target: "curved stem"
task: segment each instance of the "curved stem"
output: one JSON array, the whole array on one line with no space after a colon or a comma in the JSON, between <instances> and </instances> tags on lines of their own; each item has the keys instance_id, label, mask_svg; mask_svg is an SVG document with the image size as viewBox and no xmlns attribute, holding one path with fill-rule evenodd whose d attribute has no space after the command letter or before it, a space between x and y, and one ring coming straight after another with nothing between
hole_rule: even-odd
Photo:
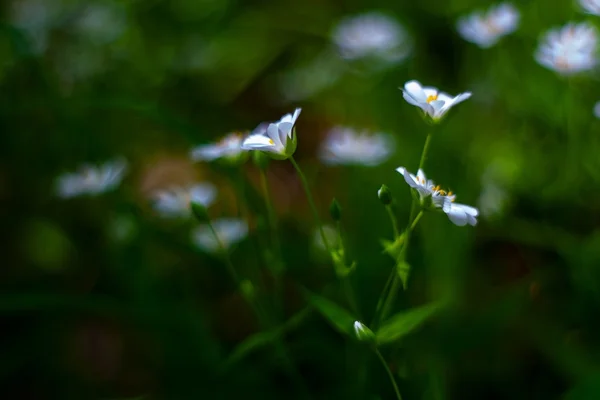
<instances>
[{"instance_id":1,"label":"curved stem","mask_svg":"<svg viewBox=\"0 0 600 400\"><path fill-rule=\"evenodd\" d=\"M386 361L377 348L374 349L374 350L379 360L380 360L386 371L394 388L395 393L398 400L402 400L402 396L401 395L393 374L389 368L389 367Z\"/></svg>"},{"instance_id":2,"label":"curved stem","mask_svg":"<svg viewBox=\"0 0 600 400\"><path fill-rule=\"evenodd\" d=\"M290 156L289 160L293 165L300 179L302 184L310 206L312 212L316 222L323 242L327 250L331 254L332 250L323 229L323 227L308 184L306 177L293 157L294 156Z\"/></svg>"},{"instance_id":3,"label":"curved stem","mask_svg":"<svg viewBox=\"0 0 600 400\"><path fill-rule=\"evenodd\" d=\"M418 169L422 169L424 166L426 158L430 144L432 135L433 134L429 133L426 138L421 157Z\"/></svg>"},{"instance_id":4,"label":"curved stem","mask_svg":"<svg viewBox=\"0 0 600 400\"><path fill-rule=\"evenodd\" d=\"M391 221L394 235L394 238L399 238L400 234L397 221L392 209L391 205L386 205L385 207L387 211Z\"/></svg>"}]
</instances>

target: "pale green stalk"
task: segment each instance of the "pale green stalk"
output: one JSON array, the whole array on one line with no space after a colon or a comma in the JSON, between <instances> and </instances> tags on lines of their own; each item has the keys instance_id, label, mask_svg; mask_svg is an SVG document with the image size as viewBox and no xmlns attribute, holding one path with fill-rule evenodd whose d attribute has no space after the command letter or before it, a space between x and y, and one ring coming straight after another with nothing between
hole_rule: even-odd
<instances>
[{"instance_id":1,"label":"pale green stalk","mask_svg":"<svg viewBox=\"0 0 600 400\"><path fill-rule=\"evenodd\" d=\"M332 249L326 236L316 207L306 178L300 167L291 155L289 159L296 171L300 179L311 209L314 218L317 225L324 245L332 258ZM343 283L348 303L353 307L356 303L350 283L349 281L348 283ZM355 311L358 312L358 307ZM347 276L344 281L348 279Z\"/></svg>"},{"instance_id":2,"label":"pale green stalk","mask_svg":"<svg viewBox=\"0 0 600 400\"><path fill-rule=\"evenodd\" d=\"M389 377L394 389L396 396L397 400L402 400L402 396L401 395L393 374L389 368L389 367L386 361L377 348L375 346L374 351L384 367Z\"/></svg>"},{"instance_id":3,"label":"pale green stalk","mask_svg":"<svg viewBox=\"0 0 600 400\"><path fill-rule=\"evenodd\" d=\"M386 318L395 299L401 282L395 266L391 273L393 277L391 281L391 286L386 298L381 309L381 317L378 312L380 303L378 301L378 307L376 310L374 321L374 326ZM411 206L411 211L408 224L409 226L406 230L401 252L399 258L396 262L397 265L405 261L406 253L410 239L410 234L422 216L422 210L417 216L416 214L418 207L417 200L413 198ZM425 163L431 140L432 135L430 132L426 138L420 160L418 170L422 169ZM385 294L385 287L382 296Z\"/></svg>"},{"instance_id":4,"label":"pale green stalk","mask_svg":"<svg viewBox=\"0 0 600 400\"><path fill-rule=\"evenodd\" d=\"M212 223L209 218L206 223L214 236L226 265L228 271L238 290L240 289L241 281L239 276L235 270L227 249L214 228ZM282 357L286 368L290 376L303 391L307 392L306 387L300 375L296 369L279 337L274 342L275 347ZM263 320L268 328L271 324L270 319L262 309L259 304L246 296L243 296L247 301L259 318Z\"/></svg>"}]
</instances>

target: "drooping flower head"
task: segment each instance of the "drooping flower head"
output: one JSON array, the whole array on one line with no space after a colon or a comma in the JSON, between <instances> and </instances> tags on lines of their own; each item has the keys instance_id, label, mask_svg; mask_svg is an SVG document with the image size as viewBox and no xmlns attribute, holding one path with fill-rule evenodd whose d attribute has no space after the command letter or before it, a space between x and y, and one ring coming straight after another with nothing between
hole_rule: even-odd
<instances>
[{"instance_id":1,"label":"drooping flower head","mask_svg":"<svg viewBox=\"0 0 600 400\"><path fill-rule=\"evenodd\" d=\"M121 182L126 171L127 167L126 161L122 159L110 161L96 167L88 164L81 166L77 172L62 175L57 179L56 186L56 191L59 197L68 198L84 195L97 195L115 189Z\"/></svg>"},{"instance_id":2,"label":"drooping flower head","mask_svg":"<svg viewBox=\"0 0 600 400\"><path fill-rule=\"evenodd\" d=\"M471 97L471 92L462 93L454 97L440 91L434 87L423 87L417 80L411 80L405 84L402 90L404 99L409 103L420 108L432 121L437 122L448 112L451 107Z\"/></svg>"},{"instance_id":3,"label":"drooping flower head","mask_svg":"<svg viewBox=\"0 0 600 400\"><path fill-rule=\"evenodd\" d=\"M401 25L391 17L377 12L372 12L365 14L345 18L340 21L332 33L332 39L342 57L349 60L371 57L377 58L391 64L400 62L408 56L411 47L408 35Z\"/></svg>"},{"instance_id":4,"label":"drooping flower head","mask_svg":"<svg viewBox=\"0 0 600 400\"><path fill-rule=\"evenodd\" d=\"M596 66L597 62L597 58L596 54L598 37L596 29L590 24L584 22L578 24L570 23L560 28L554 28L549 31L543 36L539 45L535 53L535 57L538 63L562 75L570 75L590 70Z\"/></svg>"},{"instance_id":5,"label":"drooping flower head","mask_svg":"<svg viewBox=\"0 0 600 400\"><path fill-rule=\"evenodd\" d=\"M192 215L191 208L191 203L193 202L208 208L215 200L217 192L216 188L211 183L199 183L188 187L176 187L165 190L158 191L152 195L154 207L158 213L165 217L175 218L184 217L189 217Z\"/></svg>"},{"instance_id":6,"label":"drooping flower head","mask_svg":"<svg viewBox=\"0 0 600 400\"><path fill-rule=\"evenodd\" d=\"M220 242L226 249L245 238L248 234L248 225L246 221L232 218L222 218L212 222L212 225L218 237L218 240L208 225L201 225L192 231L192 241L195 245L204 250L210 252L216 252L220 250Z\"/></svg>"},{"instance_id":7,"label":"drooping flower head","mask_svg":"<svg viewBox=\"0 0 600 400\"><path fill-rule=\"evenodd\" d=\"M397 171L402 174L406 183L418 193L420 200L422 206L427 209L437 210L442 210L455 225L460 226L470 225L474 226L478 223L476 218L480 212L475 208L467 205L455 203L456 196L451 192L447 192L442 189L431 180L428 181L423 171L419 169L416 176L412 174L403 167L398 167Z\"/></svg>"},{"instance_id":8,"label":"drooping flower head","mask_svg":"<svg viewBox=\"0 0 600 400\"><path fill-rule=\"evenodd\" d=\"M391 136L382 133L370 134L367 132L358 132L351 128L339 126L332 129L321 146L319 154L320 158L325 164L336 165L346 165L350 164L370 166L375 166L387 160L394 150L394 142Z\"/></svg>"},{"instance_id":9,"label":"drooping flower head","mask_svg":"<svg viewBox=\"0 0 600 400\"><path fill-rule=\"evenodd\" d=\"M294 126L301 111L300 107L296 109L293 114L286 114L278 122L260 124L242 143L242 150L258 150L268 153L272 158L282 160L289 158L295 151L297 144Z\"/></svg>"},{"instance_id":10,"label":"drooping flower head","mask_svg":"<svg viewBox=\"0 0 600 400\"><path fill-rule=\"evenodd\" d=\"M581 6L586 13L598 16L600 16L600 1L598 0L579 0L579 2Z\"/></svg>"},{"instance_id":11,"label":"drooping flower head","mask_svg":"<svg viewBox=\"0 0 600 400\"><path fill-rule=\"evenodd\" d=\"M501 3L491 8L486 12L477 11L465 17L460 18L457 23L457 30L464 39L477 45L482 48L488 48L494 45L503 37L515 31L518 25L520 15L517 9L512 5L508 3Z\"/></svg>"},{"instance_id":12,"label":"drooping flower head","mask_svg":"<svg viewBox=\"0 0 600 400\"><path fill-rule=\"evenodd\" d=\"M224 160L233 162L240 161L246 153L242 148L243 135L239 133L235 132L229 134L216 143L213 143L196 147L191 151L190 156L193 161L205 161L209 162L217 160Z\"/></svg>"}]
</instances>

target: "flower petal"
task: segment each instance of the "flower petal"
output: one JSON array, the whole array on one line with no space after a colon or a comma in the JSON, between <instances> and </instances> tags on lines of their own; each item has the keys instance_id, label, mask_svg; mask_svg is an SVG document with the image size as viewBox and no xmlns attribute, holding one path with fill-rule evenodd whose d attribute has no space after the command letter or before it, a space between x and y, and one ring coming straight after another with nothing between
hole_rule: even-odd
<instances>
[{"instance_id":1,"label":"flower petal","mask_svg":"<svg viewBox=\"0 0 600 400\"><path fill-rule=\"evenodd\" d=\"M247 137L243 142L241 147L245 150L271 150L276 148L274 141L269 137L262 134L254 134Z\"/></svg>"},{"instance_id":2,"label":"flower petal","mask_svg":"<svg viewBox=\"0 0 600 400\"><path fill-rule=\"evenodd\" d=\"M406 83L405 83L403 92L412 98L417 102L422 103L426 102L427 98L425 93L422 88L421 84L417 80L412 80Z\"/></svg>"}]
</instances>

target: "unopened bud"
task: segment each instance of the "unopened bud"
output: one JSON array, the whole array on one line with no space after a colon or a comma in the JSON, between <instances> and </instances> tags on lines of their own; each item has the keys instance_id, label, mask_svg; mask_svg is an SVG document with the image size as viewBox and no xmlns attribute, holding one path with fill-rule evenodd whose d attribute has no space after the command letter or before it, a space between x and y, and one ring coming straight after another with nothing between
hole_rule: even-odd
<instances>
[{"instance_id":1,"label":"unopened bud","mask_svg":"<svg viewBox=\"0 0 600 400\"><path fill-rule=\"evenodd\" d=\"M354 330L356 338L360 341L364 341L369 342L374 340L375 336L373 332L366 326L360 322L355 320L354 325Z\"/></svg>"},{"instance_id":2,"label":"unopened bud","mask_svg":"<svg viewBox=\"0 0 600 400\"><path fill-rule=\"evenodd\" d=\"M331 203L329 210L332 218L336 222L341 220L341 208L337 200L334 198Z\"/></svg>"},{"instance_id":3,"label":"unopened bud","mask_svg":"<svg viewBox=\"0 0 600 400\"><path fill-rule=\"evenodd\" d=\"M391 192L388 187L385 184L381 186L381 187L378 191L378 196L382 204L386 205L386 206L391 204L393 199L392 200L392 196Z\"/></svg>"},{"instance_id":4,"label":"unopened bud","mask_svg":"<svg viewBox=\"0 0 600 400\"><path fill-rule=\"evenodd\" d=\"M201 204L193 201L189 203L193 214L200 222L205 222L209 220L209 219L206 208Z\"/></svg>"}]
</instances>

